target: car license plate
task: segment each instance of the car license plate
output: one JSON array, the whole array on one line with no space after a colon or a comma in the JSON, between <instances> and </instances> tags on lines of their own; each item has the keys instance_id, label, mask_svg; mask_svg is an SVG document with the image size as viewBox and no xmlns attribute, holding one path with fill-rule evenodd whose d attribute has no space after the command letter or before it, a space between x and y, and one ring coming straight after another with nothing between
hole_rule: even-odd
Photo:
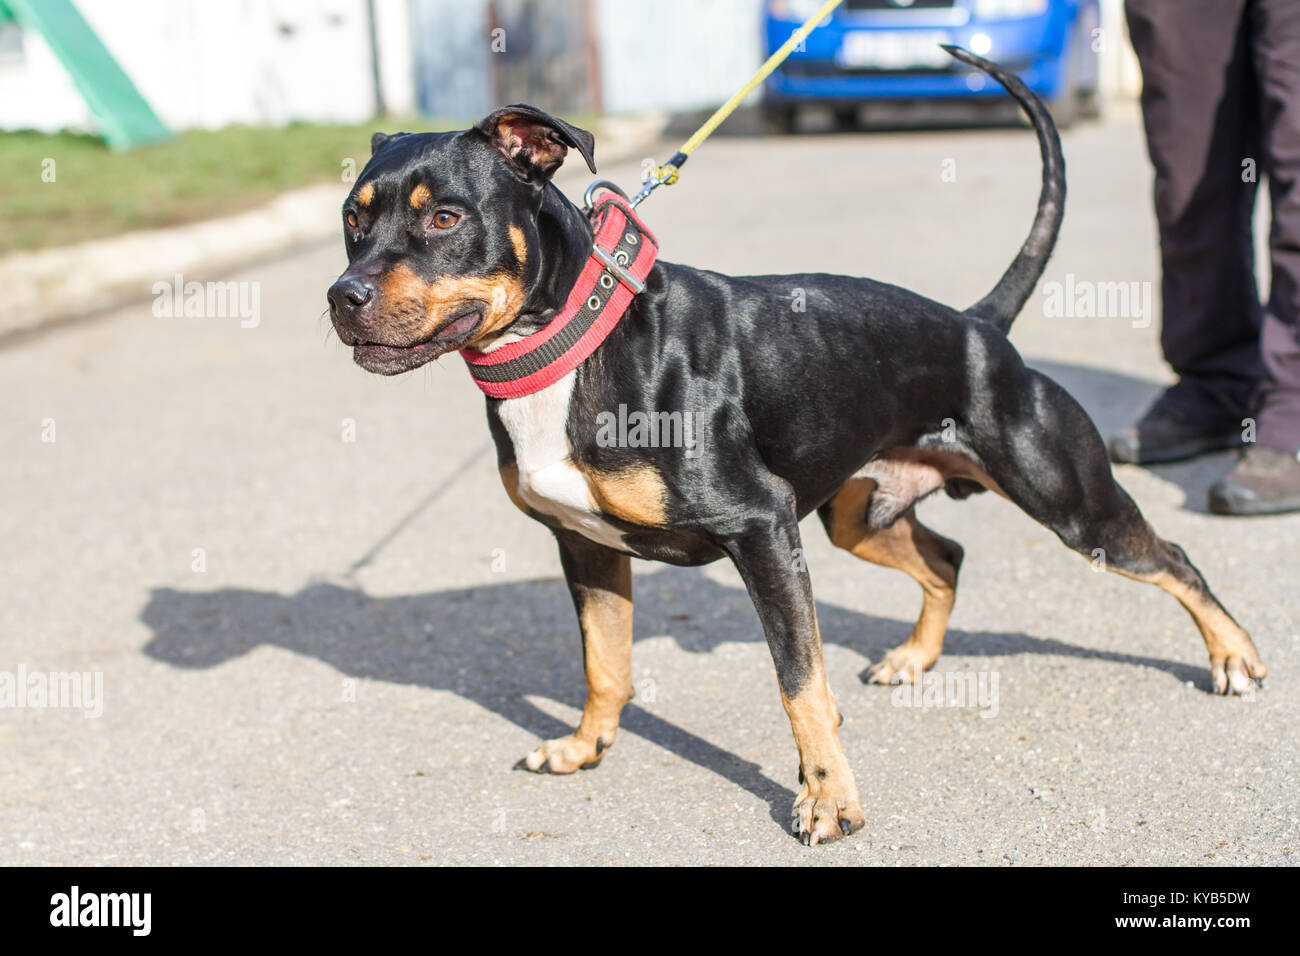
<instances>
[{"instance_id":1,"label":"car license plate","mask_svg":"<svg viewBox=\"0 0 1300 956\"><path fill-rule=\"evenodd\" d=\"M897 70L919 67L941 68L950 62L950 57L939 45L951 42L949 35L942 31L876 31L860 30L846 33L841 47L839 61L842 66Z\"/></svg>"}]
</instances>

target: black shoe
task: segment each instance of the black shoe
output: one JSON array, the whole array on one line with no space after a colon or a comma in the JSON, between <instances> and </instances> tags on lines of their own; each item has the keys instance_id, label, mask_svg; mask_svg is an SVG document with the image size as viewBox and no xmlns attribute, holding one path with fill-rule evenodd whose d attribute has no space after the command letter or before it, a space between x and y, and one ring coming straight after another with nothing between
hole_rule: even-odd
<instances>
[{"instance_id":1,"label":"black shoe","mask_svg":"<svg viewBox=\"0 0 1300 956\"><path fill-rule=\"evenodd\" d=\"M1112 462L1143 465L1179 461L1208 453L1241 447L1243 430L1238 424L1218 422L1207 424L1201 420L1193 420L1179 411L1157 401L1136 425L1111 438L1107 446Z\"/></svg>"},{"instance_id":2,"label":"black shoe","mask_svg":"<svg viewBox=\"0 0 1300 956\"><path fill-rule=\"evenodd\" d=\"M1242 455L1237 465L1229 475L1210 489L1208 503L1211 512L1226 515L1264 515L1300 511L1300 462L1296 454L1266 445L1251 445Z\"/></svg>"}]
</instances>

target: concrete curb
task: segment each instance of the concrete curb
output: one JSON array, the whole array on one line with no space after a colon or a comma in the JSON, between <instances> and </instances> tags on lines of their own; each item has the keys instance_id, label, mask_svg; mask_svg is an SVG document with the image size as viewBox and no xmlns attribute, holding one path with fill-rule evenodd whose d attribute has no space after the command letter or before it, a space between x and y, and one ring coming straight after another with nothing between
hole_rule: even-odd
<instances>
[{"instance_id":1,"label":"concrete curb","mask_svg":"<svg viewBox=\"0 0 1300 956\"><path fill-rule=\"evenodd\" d=\"M154 283L165 282L170 286L179 273L187 280L208 281L240 266L308 243L338 236L339 208L347 188L341 183L323 183L284 193L266 204L245 213L176 227L134 232L59 248L13 255L0 260L0 287L11 289L11 295L0 304L0 339L49 327L153 294ZM609 118L602 124L598 139L602 165L640 156L657 137L666 120L661 114L630 118Z\"/></svg>"},{"instance_id":2,"label":"concrete curb","mask_svg":"<svg viewBox=\"0 0 1300 956\"><path fill-rule=\"evenodd\" d=\"M278 249L325 237L336 225L343 189L331 182L288 192L259 208L238 215L178 227L134 232L70 246L15 255L0 261L0 280L17 293L0 306L0 337L54 324L150 295L155 282L171 282L176 274L201 280Z\"/></svg>"}]
</instances>

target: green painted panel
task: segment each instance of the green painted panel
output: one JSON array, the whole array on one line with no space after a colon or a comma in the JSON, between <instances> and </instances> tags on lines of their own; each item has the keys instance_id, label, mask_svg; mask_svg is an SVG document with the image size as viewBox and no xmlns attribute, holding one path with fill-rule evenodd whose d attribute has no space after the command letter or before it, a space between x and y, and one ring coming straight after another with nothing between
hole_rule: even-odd
<instances>
[{"instance_id":1,"label":"green painted panel","mask_svg":"<svg viewBox=\"0 0 1300 956\"><path fill-rule=\"evenodd\" d=\"M24 28L38 32L46 41L66 68L89 107L101 124L103 135L111 148L119 150L170 138L171 134L93 30L70 0L0 0L0 20L6 11L12 13Z\"/></svg>"}]
</instances>

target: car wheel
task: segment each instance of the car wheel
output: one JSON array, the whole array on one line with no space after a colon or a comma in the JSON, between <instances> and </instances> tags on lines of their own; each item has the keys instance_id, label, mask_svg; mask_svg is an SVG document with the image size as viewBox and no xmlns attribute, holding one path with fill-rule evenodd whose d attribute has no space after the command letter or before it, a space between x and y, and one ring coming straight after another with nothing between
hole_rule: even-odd
<instances>
[{"instance_id":1,"label":"car wheel","mask_svg":"<svg viewBox=\"0 0 1300 956\"><path fill-rule=\"evenodd\" d=\"M832 114L835 130L842 132L847 132L856 130L858 123L858 108L854 107L839 107L834 109Z\"/></svg>"},{"instance_id":2,"label":"car wheel","mask_svg":"<svg viewBox=\"0 0 1300 956\"><path fill-rule=\"evenodd\" d=\"M1069 129L1080 115L1080 99L1076 91L1072 88L1067 88L1061 95L1048 104L1054 123L1058 130L1064 130Z\"/></svg>"},{"instance_id":3,"label":"car wheel","mask_svg":"<svg viewBox=\"0 0 1300 956\"><path fill-rule=\"evenodd\" d=\"M1048 106L1056 126L1061 130L1069 129L1080 115L1080 91L1076 75L1077 46L1077 35L1072 34L1069 42L1064 46L1066 59L1061 93L1049 102Z\"/></svg>"},{"instance_id":4,"label":"car wheel","mask_svg":"<svg viewBox=\"0 0 1300 956\"><path fill-rule=\"evenodd\" d=\"M1102 114L1101 98L1098 88L1078 91L1078 116L1089 119L1099 119Z\"/></svg>"},{"instance_id":5,"label":"car wheel","mask_svg":"<svg viewBox=\"0 0 1300 956\"><path fill-rule=\"evenodd\" d=\"M796 124L796 107L764 103L761 108L762 120L764 131L770 135L789 135L794 132Z\"/></svg>"}]
</instances>

